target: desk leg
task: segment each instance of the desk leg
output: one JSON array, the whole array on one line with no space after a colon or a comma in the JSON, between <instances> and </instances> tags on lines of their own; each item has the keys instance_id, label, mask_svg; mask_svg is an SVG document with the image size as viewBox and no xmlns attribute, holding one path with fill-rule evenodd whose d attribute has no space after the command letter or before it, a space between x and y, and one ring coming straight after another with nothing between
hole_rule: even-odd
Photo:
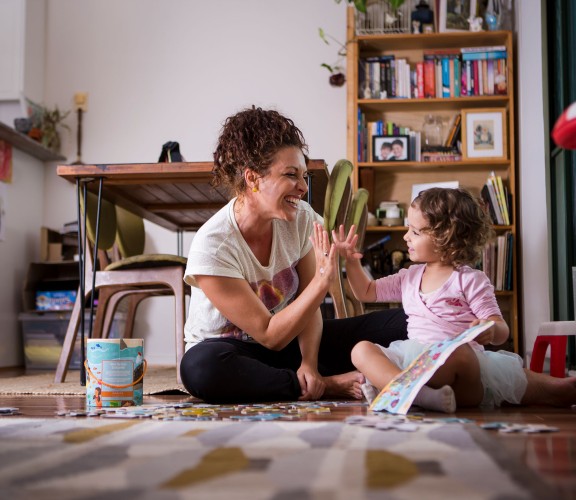
<instances>
[{"instance_id":1,"label":"desk leg","mask_svg":"<svg viewBox=\"0 0 576 500\"><path fill-rule=\"evenodd\" d=\"M183 230L181 229L177 229L176 234L177 232L177 255L182 257L183 255L184 257L183 248Z\"/></svg>"},{"instance_id":2,"label":"desk leg","mask_svg":"<svg viewBox=\"0 0 576 500\"><path fill-rule=\"evenodd\" d=\"M81 304L80 312L81 338L81 349L80 384L86 386L86 372L85 368L86 352L85 308L86 266L87 232L86 220L87 198L87 183L92 180L82 183L82 196L85 201L83 214L81 214L80 185L80 181L78 178L77 183L77 204L79 227L78 235L79 253L80 288ZM97 211L92 271L92 281L90 299L90 314L88 334L88 338L92 338L92 331L94 319L94 298L95 294L99 236L103 178L99 178L99 183L97 207ZM82 227L84 230L84 235L82 239Z\"/></svg>"},{"instance_id":3,"label":"desk leg","mask_svg":"<svg viewBox=\"0 0 576 500\"><path fill-rule=\"evenodd\" d=\"M80 177L76 179L77 194L77 209L78 233L79 276L80 284L79 289L80 311L81 358L80 375L80 383L83 387L86 383L84 362L85 358L85 325L84 321L85 305L85 269L86 229L86 209L82 215L81 211L81 199L82 195L86 199L86 183L81 184ZM75 339L72 339L72 350L74 347ZM84 238L82 235L84 230Z\"/></svg>"}]
</instances>

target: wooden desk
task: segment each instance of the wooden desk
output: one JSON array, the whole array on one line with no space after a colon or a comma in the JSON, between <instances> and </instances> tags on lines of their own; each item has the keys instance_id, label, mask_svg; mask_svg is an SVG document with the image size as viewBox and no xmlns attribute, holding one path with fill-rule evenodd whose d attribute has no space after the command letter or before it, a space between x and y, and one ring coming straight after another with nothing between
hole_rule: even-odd
<instances>
[{"instance_id":1,"label":"wooden desk","mask_svg":"<svg viewBox=\"0 0 576 500\"><path fill-rule=\"evenodd\" d=\"M195 231L222 207L227 203L229 197L225 189L221 187L215 189L210 185L213 162L184 162L180 163L80 165L59 165L56 172L59 176L72 182L104 179L102 197L146 219L172 231ZM310 160L308 167L311 182L310 203L319 214L323 214L325 193L329 175L324 160ZM89 182L88 190L98 193L98 182Z\"/></svg>"}]
</instances>

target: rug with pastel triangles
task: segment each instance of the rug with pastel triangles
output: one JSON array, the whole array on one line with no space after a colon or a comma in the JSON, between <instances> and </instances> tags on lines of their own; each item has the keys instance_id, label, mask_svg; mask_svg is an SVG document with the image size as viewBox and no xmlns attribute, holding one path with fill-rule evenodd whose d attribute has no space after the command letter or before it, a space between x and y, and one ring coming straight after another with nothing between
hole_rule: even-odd
<instances>
[{"instance_id":1,"label":"rug with pastel triangles","mask_svg":"<svg viewBox=\"0 0 576 500\"><path fill-rule=\"evenodd\" d=\"M552 498L551 492L523 465L500 449L487 432L472 424L434 422L420 425L416 431L382 430L339 422L272 421L268 422L124 420L59 418L43 419L1 417L0 422L0 489L2 498L19 499L196 499L296 500L415 499L505 499Z\"/></svg>"}]
</instances>

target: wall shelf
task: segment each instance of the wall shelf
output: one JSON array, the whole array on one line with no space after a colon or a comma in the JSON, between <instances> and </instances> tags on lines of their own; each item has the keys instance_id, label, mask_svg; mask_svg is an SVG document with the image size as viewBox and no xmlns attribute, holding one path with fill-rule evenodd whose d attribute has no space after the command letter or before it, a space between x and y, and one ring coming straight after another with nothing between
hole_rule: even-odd
<instances>
[{"instance_id":1,"label":"wall shelf","mask_svg":"<svg viewBox=\"0 0 576 500\"><path fill-rule=\"evenodd\" d=\"M40 143L19 132L0 121L0 140L4 140L11 144L14 147L42 161L66 161L66 157L49 150Z\"/></svg>"}]
</instances>

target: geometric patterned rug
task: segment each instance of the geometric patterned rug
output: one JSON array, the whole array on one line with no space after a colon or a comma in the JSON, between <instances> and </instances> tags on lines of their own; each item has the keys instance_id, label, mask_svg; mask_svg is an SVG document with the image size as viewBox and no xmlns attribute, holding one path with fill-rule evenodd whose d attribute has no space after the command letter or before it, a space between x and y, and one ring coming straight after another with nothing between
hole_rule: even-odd
<instances>
[{"instance_id":1,"label":"geometric patterned rug","mask_svg":"<svg viewBox=\"0 0 576 500\"><path fill-rule=\"evenodd\" d=\"M435 422L421 425L416 432L386 431L339 422L263 422L127 420L58 418L42 419L2 417L0 421L0 497L8 499L137 499L141 500L204 499L288 500L423 499L500 499L553 498L551 491L523 465L504 453L486 431L473 424Z\"/></svg>"}]
</instances>

